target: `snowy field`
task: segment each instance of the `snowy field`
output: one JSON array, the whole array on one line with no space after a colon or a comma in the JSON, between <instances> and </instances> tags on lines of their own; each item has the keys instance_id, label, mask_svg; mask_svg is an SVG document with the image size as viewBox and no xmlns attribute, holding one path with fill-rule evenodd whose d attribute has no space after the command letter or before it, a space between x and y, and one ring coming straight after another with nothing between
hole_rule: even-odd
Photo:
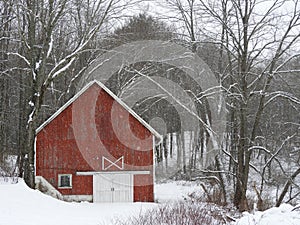
<instances>
[{"instance_id":1,"label":"snowy field","mask_svg":"<svg viewBox=\"0 0 300 225\"><path fill-rule=\"evenodd\" d=\"M287 204L282 204L280 207L276 208L275 207L267 210L263 212L257 212L254 214L244 213L244 216L235 224L238 225L300 225L300 210L295 207L292 206Z\"/></svg>"},{"instance_id":2,"label":"snowy field","mask_svg":"<svg viewBox=\"0 0 300 225\"><path fill-rule=\"evenodd\" d=\"M153 203L135 203L127 204L123 203L109 204L94 204L85 202L81 203L69 203L57 200L36 190L29 189L22 180L16 184L0 184L0 225L95 225L114 224L114 221L118 219L123 219L129 216L136 215L137 213L141 213L145 210L155 206Z\"/></svg>"},{"instance_id":3,"label":"snowy field","mask_svg":"<svg viewBox=\"0 0 300 225\"><path fill-rule=\"evenodd\" d=\"M185 182L173 182L164 184L156 185L155 189L158 203L125 203L103 204L96 204L84 202L80 203L69 203L57 200L42 193L36 190L29 189L22 179L16 184L11 184L11 182L0 182L0 225L97 225L116 224L116 221L124 220L132 216L137 216L146 212L146 211L166 202L186 199L188 194L195 191L199 191L201 187ZM263 212L257 212L254 214L245 213L243 217L235 223L231 224L242 225L300 225L300 210L287 204L285 204L278 208L273 208Z\"/></svg>"}]
</instances>

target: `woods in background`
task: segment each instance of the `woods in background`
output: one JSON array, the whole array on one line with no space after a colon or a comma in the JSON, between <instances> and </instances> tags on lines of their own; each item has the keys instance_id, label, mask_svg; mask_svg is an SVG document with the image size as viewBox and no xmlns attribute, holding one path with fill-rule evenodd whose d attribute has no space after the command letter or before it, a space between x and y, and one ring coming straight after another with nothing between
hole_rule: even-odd
<instances>
[{"instance_id":1,"label":"woods in background","mask_svg":"<svg viewBox=\"0 0 300 225\"><path fill-rule=\"evenodd\" d=\"M3 170L7 155L17 155L16 172L21 176L25 175L28 184L34 188L34 141L36 128L75 94L77 82L91 62L99 55L125 43L141 40L160 40L168 42L174 42L187 48L202 58L212 70L224 93L226 105L226 128L216 156L209 167L204 167L204 153L211 150L211 138L209 132L199 123L199 130L183 130L179 115L175 106L163 96L142 99L134 105L133 109L148 122L155 118L160 118L166 124L163 142L156 149L157 178L179 178L203 181L207 188L213 183L218 189L223 202L232 202L243 211L250 208L247 190L255 189L258 197L265 203L268 189L271 185L277 189L277 206L284 200L293 201L300 193L299 187L294 181L300 172L299 152L300 148L300 71L300 49L299 42L300 34L299 1L266 1L258 2L250 0L241 1L235 0L207 1L181 0L160 1L162 5L169 13L159 14L154 17L144 13L124 19L125 12L138 2L113 0L97 1L58 0L54 1L24 1L0 0L0 164ZM137 79L141 74L151 77L159 77L171 80L185 90L195 107L198 115L205 123L210 123L210 113L207 99L210 93L203 94L203 90L184 72L168 64L151 62L141 62L122 68L107 81L106 86L122 99L125 99L132 87L138 87Z\"/></svg>"}]
</instances>

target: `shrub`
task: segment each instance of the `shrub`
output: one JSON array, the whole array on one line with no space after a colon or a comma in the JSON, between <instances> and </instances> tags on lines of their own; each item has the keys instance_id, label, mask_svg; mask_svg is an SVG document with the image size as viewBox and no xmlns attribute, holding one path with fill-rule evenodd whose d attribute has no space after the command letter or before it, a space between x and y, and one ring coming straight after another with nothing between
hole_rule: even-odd
<instances>
[{"instance_id":1,"label":"shrub","mask_svg":"<svg viewBox=\"0 0 300 225\"><path fill-rule=\"evenodd\" d=\"M120 225L153 225L157 224L162 225L213 225L228 224L232 219L226 215L230 212L229 208L222 207L212 203L202 202L189 200L189 201L172 202L161 205L158 207L150 210L143 214L131 218L125 222L120 220L114 223Z\"/></svg>"}]
</instances>

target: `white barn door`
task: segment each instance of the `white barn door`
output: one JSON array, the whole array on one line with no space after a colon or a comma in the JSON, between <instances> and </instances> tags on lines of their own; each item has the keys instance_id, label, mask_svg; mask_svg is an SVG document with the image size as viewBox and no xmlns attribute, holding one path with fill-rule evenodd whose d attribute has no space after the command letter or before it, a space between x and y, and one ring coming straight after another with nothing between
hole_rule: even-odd
<instances>
[{"instance_id":1,"label":"white barn door","mask_svg":"<svg viewBox=\"0 0 300 225\"><path fill-rule=\"evenodd\" d=\"M131 174L113 174L108 173L106 174L94 174L93 177L93 201L96 202L133 202L133 175Z\"/></svg>"}]
</instances>

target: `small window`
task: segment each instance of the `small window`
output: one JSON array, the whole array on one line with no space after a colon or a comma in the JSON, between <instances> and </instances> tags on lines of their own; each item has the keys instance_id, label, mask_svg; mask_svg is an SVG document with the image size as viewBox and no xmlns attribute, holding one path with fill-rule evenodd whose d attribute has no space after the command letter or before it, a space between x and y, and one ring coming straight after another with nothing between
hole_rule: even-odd
<instances>
[{"instance_id":1,"label":"small window","mask_svg":"<svg viewBox=\"0 0 300 225\"><path fill-rule=\"evenodd\" d=\"M58 187L61 188L72 188L72 174L59 174L58 177Z\"/></svg>"}]
</instances>

